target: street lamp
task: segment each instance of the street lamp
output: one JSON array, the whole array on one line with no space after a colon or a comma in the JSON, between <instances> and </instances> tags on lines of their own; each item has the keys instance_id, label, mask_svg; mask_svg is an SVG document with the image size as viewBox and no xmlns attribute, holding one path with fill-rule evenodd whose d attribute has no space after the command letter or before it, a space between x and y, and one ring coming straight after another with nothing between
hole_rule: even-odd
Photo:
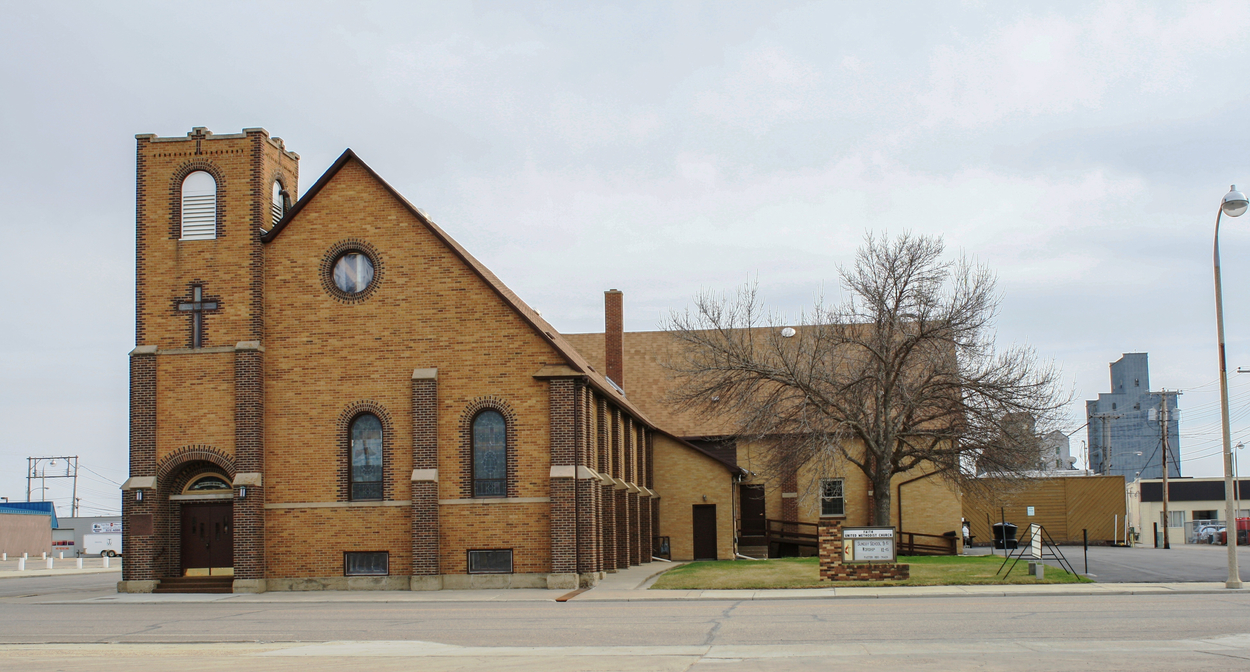
<instances>
[{"instance_id":1,"label":"street lamp","mask_svg":"<svg viewBox=\"0 0 1250 672\"><path fill-rule=\"evenodd\" d=\"M1239 589L1243 586L1239 576L1236 536L1236 519L1234 510L1233 475L1226 362L1219 247L1218 238L1221 217L1226 214L1231 217L1237 217L1245 213L1250 203L1234 184L1223 198L1216 220L1213 250L1218 347L1223 452L1224 462L1226 530L1231 522L1232 531L1226 535L1228 558L1228 577L1225 586L1230 589Z\"/></svg>"}]
</instances>

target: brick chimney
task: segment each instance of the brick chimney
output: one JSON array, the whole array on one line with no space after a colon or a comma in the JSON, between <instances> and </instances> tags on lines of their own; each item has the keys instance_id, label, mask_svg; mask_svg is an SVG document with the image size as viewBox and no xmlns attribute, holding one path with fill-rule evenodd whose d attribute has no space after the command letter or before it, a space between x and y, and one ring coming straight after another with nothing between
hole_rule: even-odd
<instances>
[{"instance_id":1,"label":"brick chimney","mask_svg":"<svg viewBox=\"0 0 1250 672\"><path fill-rule=\"evenodd\" d=\"M623 355L623 293L616 289L611 289L605 292L605 359L606 375L624 390Z\"/></svg>"}]
</instances>

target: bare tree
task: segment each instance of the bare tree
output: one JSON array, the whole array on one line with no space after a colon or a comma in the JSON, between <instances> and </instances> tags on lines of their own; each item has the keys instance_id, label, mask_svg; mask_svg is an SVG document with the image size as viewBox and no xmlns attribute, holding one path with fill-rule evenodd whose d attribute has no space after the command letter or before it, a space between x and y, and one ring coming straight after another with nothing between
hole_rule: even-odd
<instances>
[{"instance_id":1,"label":"bare tree","mask_svg":"<svg viewBox=\"0 0 1250 672\"><path fill-rule=\"evenodd\" d=\"M756 441L775 476L813 464L821 474L848 462L864 472L875 491L873 518L880 525L890 521L892 476L921 466L967 488L975 476L1018 477L1037 465L1036 431L1052 426L1070 396L1060 392L1058 369L1023 345L996 350L992 325L999 303L992 272L963 258L944 261L941 238L905 234L892 238L868 235L852 266L839 269L848 300L831 308L818 301L813 312L790 326L765 310L754 286L747 285L733 299L705 292L696 297L694 308L671 316L665 328L679 341L678 353L668 364L682 380L673 400L734 421L738 439Z\"/></svg>"}]
</instances>

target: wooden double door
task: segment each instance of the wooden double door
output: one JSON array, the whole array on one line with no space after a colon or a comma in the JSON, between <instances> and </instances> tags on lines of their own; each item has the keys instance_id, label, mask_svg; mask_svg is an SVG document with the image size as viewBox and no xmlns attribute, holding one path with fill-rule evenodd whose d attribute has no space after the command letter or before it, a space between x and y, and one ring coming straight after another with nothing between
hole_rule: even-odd
<instances>
[{"instance_id":1,"label":"wooden double door","mask_svg":"<svg viewBox=\"0 0 1250 672\"><path fill-rule=\"evenodd\" d=\"M205 570L231 568L233 564L233 526L232 522L233 506L232 502L213 502L209 503L184 503L182 507L181 542L181 567L183 576L189 572L208 574Z\"/></svg>"}]
</instances>

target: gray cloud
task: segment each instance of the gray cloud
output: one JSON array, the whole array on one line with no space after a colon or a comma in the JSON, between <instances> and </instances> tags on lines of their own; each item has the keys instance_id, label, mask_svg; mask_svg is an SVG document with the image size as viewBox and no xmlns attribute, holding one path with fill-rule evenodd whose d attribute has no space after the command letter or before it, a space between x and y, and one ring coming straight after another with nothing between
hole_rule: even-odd
<instances>
[{"instance_id":1,"label":"gray cloud","mask_svg":"<svg viewBox=\"0 0 1250 672\"><path fill-rule=\"evenodd\" d=\"M163 3L50 4L9 7L0 30L0 137L0 229L9 250L0 277L10 289L0 300L0 493L21 497L24 456L69 452L116 481L126 473L126 353L133 344L133 134L179 135L200 124L222 133L263 125L301 155L305 186L349 145L564 331L599 330L603 288L626 290L627 327L647 330L702 288L727 290L756 276L775 307L795 314L820 294L837 298L837 265L849 259L865 230L926 231L997 269L1005 296L998 334L1004 342L1028 342L1065 366L1080 400L1106 388L1106 364L1127 351L1151 351L1155 387L1194 388L1183 399L1182 450L1210 454L1215 369L1209 245L1215 206L1230 181L1247 182L1246 96L1239 87L1247 48L1239 37L1248 15L1243 4L1073 4L1034 12L994 2L880 8L860 3L516 3L221 4L193 10ZM1234 220L1224 238L1231 366L1248 364L1250 232ZM90 505L116 506L115 490L96 482ZM1218 462L1203 457L1186 464L1186 473L1218 473ZM1071 427L1084 421L1078 403Z\"/></svg>"}]
</instances>

